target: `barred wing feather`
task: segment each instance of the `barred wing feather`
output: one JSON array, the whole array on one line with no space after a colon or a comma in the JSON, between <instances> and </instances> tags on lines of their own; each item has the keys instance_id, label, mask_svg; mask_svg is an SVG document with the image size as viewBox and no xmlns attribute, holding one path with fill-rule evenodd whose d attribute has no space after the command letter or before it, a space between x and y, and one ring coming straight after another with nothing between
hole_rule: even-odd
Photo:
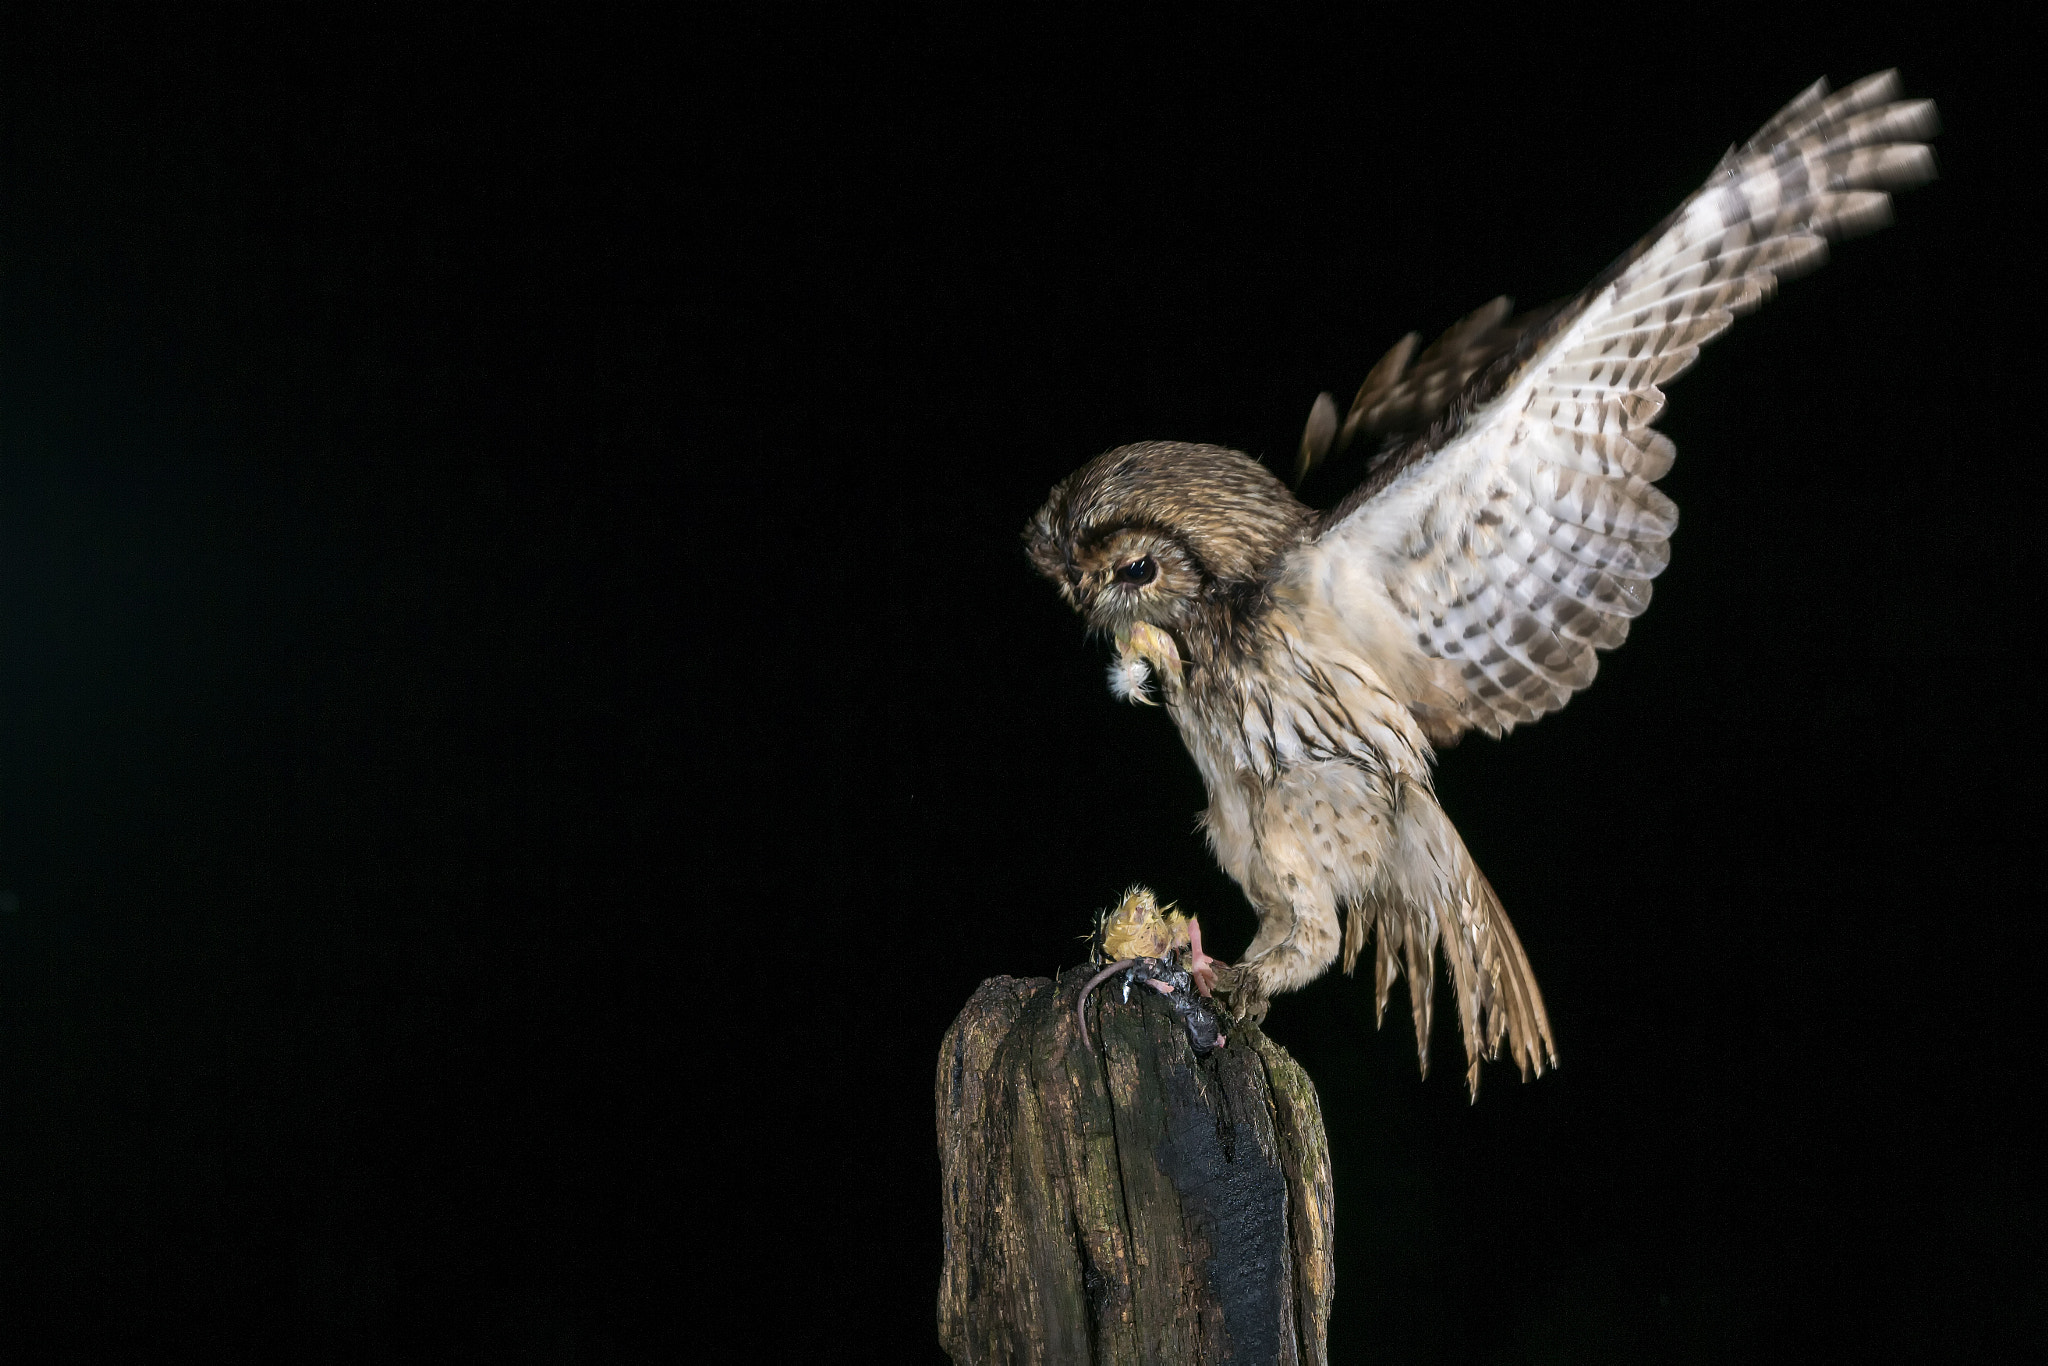
<instances>
[{"instance_id":1,"label":"barred wing feather","mask_svg":"<svg viewBox=\"0 0 2048 1366\"><path fill-rule=\"evenodd\" d=\"M1746 144L1729 152L1705 185L1657 230L1471 380L1429 432L1393 451L1364 484L1325 518L1322 532L1288 564L1290 580L1370 654L1389 660L1389 677L1406 680L1409 705L1434 739L1447 740L1469 727L1497 735L1560 707L1595 676L1598 650L1615 648L1650 601L1650 581L1664 568L1678 511L1653 483L1672 466L1674 446L1650 426L1664 405L1662 387L1696 360L1699 347L1770 295L1778 279L1820 263L1827 239L1882 225L1892 190L1931 178L1932 104L1899 101L1897 74L1886 71L1831 96L1821 82L1799 96Z\"/></svg>"}]
</instances>

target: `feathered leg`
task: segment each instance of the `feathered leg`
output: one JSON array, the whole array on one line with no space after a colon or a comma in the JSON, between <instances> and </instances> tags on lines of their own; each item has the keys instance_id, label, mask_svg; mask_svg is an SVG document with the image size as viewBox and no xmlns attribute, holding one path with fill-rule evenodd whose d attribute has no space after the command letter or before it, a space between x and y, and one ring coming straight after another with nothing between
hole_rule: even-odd
<instances>
[{"instance_id":1,"label":"feathered leg","mask_svg":"<svg viewBox=\"0 0 2048 1366\"><path fill-rule=\"evenodd\" d=\"M1329 890L1329 879L1297 865L1300 856L1292 845L1269 844L1252 884L1254 903L1260 914L1260 929L1237 965L1245 982L1241 995L1263 1016L1265 1003L1272 995L1299 989L1324 973L1337 958L1342 938L1336 904Z\"/></svg>"}]
</instances>

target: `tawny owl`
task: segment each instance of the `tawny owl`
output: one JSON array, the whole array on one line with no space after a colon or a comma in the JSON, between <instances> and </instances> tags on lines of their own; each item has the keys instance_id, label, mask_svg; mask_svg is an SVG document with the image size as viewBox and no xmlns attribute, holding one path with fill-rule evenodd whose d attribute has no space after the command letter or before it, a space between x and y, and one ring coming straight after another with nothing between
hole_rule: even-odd
<instances>
[{"instance_id":1,"label":"tawny owl","mask_svg":"<svg viewBox=\"0 0 2048 1366\"><path fill-rule=\"evenodd\" d=\"M1437 947L1448 958L1474 1095L1481 1062L1506 1045L1525 1076L1557 1061L1543 1000L1514 928L1432 792L1432 747L1473 728L1495 736L1558 708L1594 678L1598 651L1620 645L1666 562L1677 509L1653 484L1673 463L1673 444L1650 426L1665 401L1659 387L1691 365L1701 345L1772 293L1777 278L1818 264L1827 237L1876 227L1888 216L1887 191L1931 177L1932 104L1902 101L1889 71L1832 94L1818 82L1723 160L1701 190L1572 299L1511 321L1505 299L1478 310L1416 358L1412 333L1373 367L1341 423L1327 393L1316 400L1302 443L1298 476L1361 434L1384 439L1364 484L1328 511L1311 510L1253 458L1209 445L1151 441L1108 451L1060 482L1025 530L1029 558L1089 624L1117 642L1111 689L1130 700L1162 699L1207 785L1206 836L1257 912L1260 926L1241 963L1241 1005L1258 1014L1271 994L1297 989L1376 941L1375 994L1382 1017L1393 981L1405 971L1425 1070Z\"/></svg>"}]
</instances>

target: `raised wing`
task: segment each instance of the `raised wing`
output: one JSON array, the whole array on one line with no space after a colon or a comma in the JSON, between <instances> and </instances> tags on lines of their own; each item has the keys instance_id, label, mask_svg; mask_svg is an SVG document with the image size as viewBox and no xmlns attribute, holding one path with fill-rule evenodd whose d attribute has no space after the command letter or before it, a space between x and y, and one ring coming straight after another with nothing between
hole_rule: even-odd
<instances>
[{"instance_id":1,"label":"raised wing","mask_svg":"<svg viewBox=\"0 0 2048 1366\"><path fill-rule=\"evenodd\" d=\"M1922 142L1937 126L1931 102L1899 102L1897 74L1885 71L1830 96L1824 81L1803 92L1745 145L1731 150L1699 192L1577 297L1529 329L1466 384L1427 433L1398 448L1324 522L1319 538L1295 552L1287 570L1296 590L1337 621L1408 690L1411 709L1440 742L1472 727L1496 735L1560 707L1595 676L1597 650L1617 647L1650 599L1650 581L1666 564L1677 508L1651 484L1670 468L1675 448L1649 426L1664 406L1660 387L1692 364L1701 346L1771 294L1778 278L1820 264L1827 238L1880 227L1888 217L1889 190L1932 178L1933 156Z\"/></svg>"},{"instance_id":2,"label":"raised wing","mask_svg":"<svg viewBox=\"0 0 2048 1366\"><path fill-rule=\"evenodd\" d=\"M1341 454L1359 437L1384 438L1421 433L1442 416L1479 373L1514 348L1527 333L1553 316L1564 301L1511 318L1512 300L1501 295L1455 323L1417 357L1418 333L1410 332L1394 344L1369 371L1340 426L1334 401L1327 392L1317 397L1305 428L1293 482L1297 489L1327 454ZM1392 451L1387 449L1373 459L1374 469Z\"/></svg>"}]
</instances>

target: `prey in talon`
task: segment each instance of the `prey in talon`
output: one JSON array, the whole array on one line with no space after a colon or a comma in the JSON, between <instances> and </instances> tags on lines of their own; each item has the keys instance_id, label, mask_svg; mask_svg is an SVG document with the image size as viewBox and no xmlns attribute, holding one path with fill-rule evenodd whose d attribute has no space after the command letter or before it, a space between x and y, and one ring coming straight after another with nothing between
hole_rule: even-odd
<instances>
[{"instance_id":1,"label":"prey in talon","mask_svg":"<svg viewBox=\"0 0 2048 1366\"><path fill-rule=\"evenodd\" d=\"M1202 952L1200 926L1195 919L1158 905L1155 894L1148 887L1132 886L1113 909L1101 915L1092 942L1091 963L1107 963L1082 988L1075 1008L1084 1046L1092 1046L1085 1016L1086 1001L1096 988L1121 973L1127 1001L1131 984L1141 982L1164 995L1185 1024L1199 1054L1228 1044L1210 999L1218 984L1218 970L1229 968Z\"/></svg>"}]
</instances>

